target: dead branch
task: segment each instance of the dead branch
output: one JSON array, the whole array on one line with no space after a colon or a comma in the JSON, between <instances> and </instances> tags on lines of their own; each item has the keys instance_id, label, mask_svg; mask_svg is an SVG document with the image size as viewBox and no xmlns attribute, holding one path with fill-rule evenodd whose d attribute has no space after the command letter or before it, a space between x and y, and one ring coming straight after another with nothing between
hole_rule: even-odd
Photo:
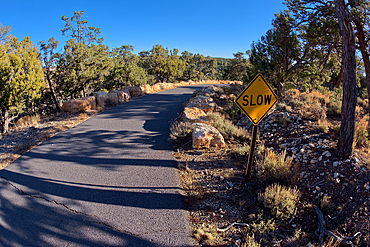
<instances>
[{"instance_id":1,"label":"dead branch","mask_svg":"<svg viewBox=\"0 0 370 247\"><path fill-rule=\"evenodd\" d=\"M245 223L241 223L235 222L231 224L225 228L217 228L217 231L222 232L224 232L230 229L231 227L236 226L249 226L249 224Z\"/></svg>"},{"instance_id":2,"label":"dead branch","mask_svg":"<svg viewBox=\"0 0 370 247\"><path fill-rule=\"evenodd\" d=\"M319 235L319 239L322 246L324 246L324 236L326 235L331 237L336 241L343 244L352 246L352 247L356 246L350 241L352 240L356 237L362 233L358 232L352 237L343 237L340 233L339 235L341 236L338 236L332 232L326 229L326 224L325 219L322 212L321 211L317 206L314 206L316 213L318 217L318 228L315 233L318 235Z\"/></svg>"}]
</instances>

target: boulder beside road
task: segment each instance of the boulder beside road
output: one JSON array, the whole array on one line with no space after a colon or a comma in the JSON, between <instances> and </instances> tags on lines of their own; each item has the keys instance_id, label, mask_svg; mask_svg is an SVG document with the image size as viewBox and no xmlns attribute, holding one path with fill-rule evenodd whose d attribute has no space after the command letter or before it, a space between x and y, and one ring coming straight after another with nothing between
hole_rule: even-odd
<instances>
[{"instance_id":1,"label":"boulder beside road","mask_svg":"<svg viewBox=\"0 0 370 247\"><path fill-rule=\"evenodd\" d=\"M223 147L225 144L224 138L223 137L217 129L209 125L201 123L196 123L194 124L195 128L192 135L193 147L193 148L197 149L206 148L213 146Z\"/></svg>"}]
</instances>

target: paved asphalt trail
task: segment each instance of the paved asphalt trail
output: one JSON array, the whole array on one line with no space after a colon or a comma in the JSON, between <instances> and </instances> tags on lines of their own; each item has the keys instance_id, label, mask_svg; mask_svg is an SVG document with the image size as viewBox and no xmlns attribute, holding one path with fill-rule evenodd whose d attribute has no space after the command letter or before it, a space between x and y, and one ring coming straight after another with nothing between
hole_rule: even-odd
<instances>
[{"instance_id":1,"label":"paved asphalt trail","mask_svg":"<svg viewBox=\"0 0 370 247\"><path fill-rule=\"evenodd\" d=\"M0 172L0 246L191 246L195 245L190 236L189 216L184 207L176 163L172 155L172 150L167 140L169 133L170 121L176 118L182 107L196 89L205 85L179 88L144 96L110 109L88 120L74 128L63 132L48 140L24 155Z\"/></svg>"}]
</instances>

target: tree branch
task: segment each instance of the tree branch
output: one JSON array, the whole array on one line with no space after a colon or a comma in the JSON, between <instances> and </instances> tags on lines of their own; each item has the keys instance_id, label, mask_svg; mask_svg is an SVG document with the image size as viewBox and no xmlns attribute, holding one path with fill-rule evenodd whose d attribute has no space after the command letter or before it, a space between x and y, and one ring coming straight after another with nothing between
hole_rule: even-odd
<instances>
[{"instance_id":1,"label":"tree branch","mask_svg":"<svg viewBox=\"0 0 370 247\"><path fill-rule=\"evenodd\" d=\"M342 243L346 245L351 245L349 246L355 247L355 245L350 241L361 234L361 232L357 232L354 236L350 237L343 237L343 236L339 234L340 236L335 235L334 233L326 229L326 224L324 216L320 209L316 206L314 205L315 210L318 218L318 228L315 233L319 235L319 239L321 243L322 247L324 244L324 236L326 235L331 237L336 241L340 243Z\"/></svg>"}]
</instances>

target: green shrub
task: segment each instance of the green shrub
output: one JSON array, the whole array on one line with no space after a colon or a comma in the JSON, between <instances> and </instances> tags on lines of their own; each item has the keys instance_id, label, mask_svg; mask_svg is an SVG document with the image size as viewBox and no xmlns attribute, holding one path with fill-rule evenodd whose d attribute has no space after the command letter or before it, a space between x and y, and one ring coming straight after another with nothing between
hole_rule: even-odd
<instances>
[{"instance_id":1,"label":"green shrub","mask_svg":"<svg viewBox=\"0 0 370 247\"><path fill-rule=\"evenodd\" d=\"M237 155L241 156L244 156L248 154L249 154L250 148L250 146L245 144L241 145L237 145L234 149L234 151Z\"/></svg>"},{"instance_id":2,"label":"green shrub","mask_svg":"<svg viewBox=\"0 0 370 247\"><path fill-rule=\"evenodd\" d=\"M248 140L250 135L249 134L244 128L236 126L230 121L226 119L218 113L211 113L207 115L207 117L210 121L211 126L215 127L221 134L224 138L226 140L232 140L237 139L244 140Z\"/></svg>"},{"instance_id":3,"label":"green shrub","mask_svg":"<svg viewBox=\"0 0 370 247\"><path fill-rule=\"evenodd\" d=\"M170 134L169 138L171 142L178 143L185 141L191 140L192 131L193 132L195 127L190 123L186 122L176 122L172 124L170 128Z\"/></svg>"},{"instance_id":4,"label":"green shrub","mask_svg":"<svg viewBox=\"0 0 370 247\"><path fill-rule=\"evenodd\" d=\"M295 210L300 197L300 191L296 188L288 188L284 186L277 184L272 184L266 188L265 192L259 194L259 198L263 203L266 208L270 209L274 216L278 219L285 220L289 219L293 214Z\"/></svg>"}]
</instances>

